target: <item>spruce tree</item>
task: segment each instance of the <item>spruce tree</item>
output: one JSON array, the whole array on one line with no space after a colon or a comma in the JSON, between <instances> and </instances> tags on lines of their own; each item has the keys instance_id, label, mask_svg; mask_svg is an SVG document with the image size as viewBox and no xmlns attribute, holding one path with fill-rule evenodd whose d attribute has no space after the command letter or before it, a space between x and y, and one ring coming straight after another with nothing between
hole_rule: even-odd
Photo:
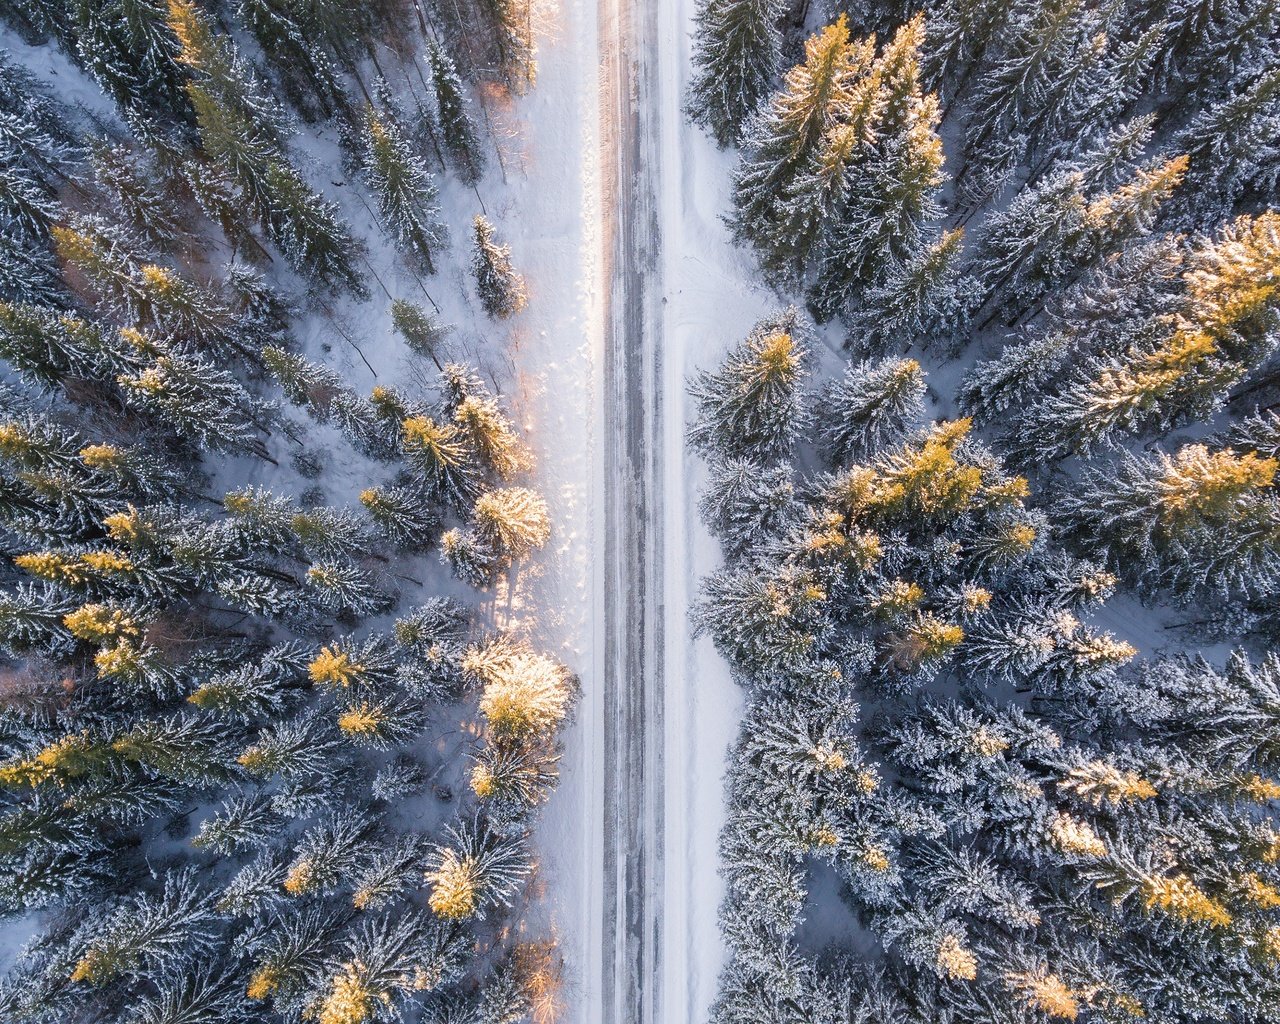
<instances>
[{"instance_id":1,"label":"spruce tree","mask_svg":"<svg viewBox=\"0 0 1280 1024\"><path fill-rule=\"evenodd\" d=\"M420 496L407 487L371 487L360 492L360 500L377 527L397 547L410 552L426 549L438 536L439 518L431 508L423 502Z\"/></svg>"},{"instance_id":2,"label":"spruce tree","mask_svg":"<svg viewBox=\"0 0 1280 1024\"><path fill-rule=\"evenodd\" d=\"M391 305L390 310L393 329L402 336L411 350L419 355L429 358L439 367L439 350L451 331L450 327L442 322L437 315L427 313L422 307L403 299L394 299Z\"/></svg>"},{"instance_id":3,"label":"spruce tree","mask_svg":"<svg viewBox=\"0 0 1280 1024\"><path fill-rule=\"evenodd\" d=\"M690 85L687 108L690 119L707 128L720 146L731 146L741 138L748 122L760 107L780 70L781 36L776 25L784 12L778 0L701 0L695 17L694 60L697 72Z\"/></svg>"},{"instance_id":4,"label":"spruce tree","mask_svg":"<svg viewBox=\"0 0 1280 1024\"><path fill-rule=\"evenodd\" d=\"M1090 469L1078 490L1063 496L1060 508L1080 534L1119 571L1134 572L1140 564L1147 569L1139 582L1152 591L1166 586L1181 594L1210 589L1227 594L1240 589L1268 589L1274 576L1279 509L1273 491L1276 463L1251 452L1212 451L1203 445L1188 445L1172 456L1163 453L1141 458L1126 455L1105 473Z\"/></svg>"},{"instance_id":5,"label":"spruce tree","mask_svg":"<svg viewBox=\"0 0 1280 1024\"><path fill-rule=\"evenodd\" d=\"M483 216L477 215L474 220L474 228L471 267L481 304L486 314L493 319L506 319L521 311L527 302L524 280L515 270L510 259L510 247L495 242L493 225Z\"/></svg>"},{"instance_id":6,"label":"spruce tree","mask_svg":"<svg viewBox=\"0 0 1280 1024\"><path fill-rule=\"evenodd\" d=\"M800 313L790 308L757 323L746 340L731 352L718 372L702 371L689 389L698 406L697 416L689 431L689 442L706 453L745 458L762 463L787 454L794 439L808 421L801 401L807 351Z\"/></svg>"},{"instance_id":7,"label":"spruce tree","mask_svg":"<svg viewBox=\"0 0 1280 1024\"><path fill-rule=\"evenodd\" d=\"M265 459L269 457L255 421L256 403L231 375L200 359L158 355L153 362L133 374L123 374L117 379L127 400L154 413L176 433L212 450L239 450Z\"/></svg>"},{"instance_id":8,"label":"spruce tree","mask_svg":"<svg viewBox=\"0 0 1280 1024\"><path fill-rule=\"evenodd\" d=\"M902 438L923 409L924 375L918 362L906 359L886 359L876 363L866 362L848 365L842 378L824 390L820 420L825 438L830 443L831 461L837 465L864 458Z\"/></svg>"},{"instance_id":9,"label":"spruce tree","mask_svg":"<svg viewBox=\"0 0 1280 1024\"><path fill-rule=\"evenodd\" d=\"M511 487L489 490L476 500L472 512L475 531L482 542L506 559L519 559L544 546L550 537L550 518L545 501L535 492L527 488Z\"/></svg>"},{"instance_id":10,"label":"spruce tree","mask_svg":"<svg viewBox=\"0 0 1280 1024\"><path fill-rule=\"evenodd\" d=\"M961 273L960 262L963 229L957 228L943 233L932 244L921 248L889 272L883 283L867 292L864 303L854 316L849 342L852 349L877 354L894 342L907 339L921 343L926 347L940 347L962 335L977 302L975 282Z\"/></svg>"},{"instance_id":11,"label":"spruce tree","mask_svg":"<svg viewBox=\"0 0 1280 1024\"><path fill-rule=\"evenodd\" d=\"M377 112L371 105L366 107L362 121L361 160L365 175L378 200L384 224L402 251L429 273L434 273L434 255L445 244L446 236L440 217L437 194L433 179L421 160L413 153L398 123L384 112Z\"/></svg>"},{"instance_id":12,"label":"spruce tree","mask_svg":"<svg viewBox=\"0 0 1280 1024\"><path fill-rule=\"evenodd\" d=\"M429 902L432 911L443 920L454 921L483 916L488 909L510 903L529 868L523 837L498 835L483 819L476 818L448 828L448 843L435 846L426 878L431 887Z\"/></svg>"},{"instance_id":13,"label":"spruce tree","mask_svg":"<svg viewBox=\"0 0 1280 1024\"><path fill-rule=\"evenodd\" d=\"M468 102L454 62L446 50L433 41L426 48L436 106L437 120L441 136L450 156L455 171L465 184L474 185L480 180L484 166L484 159L474 123L468 111Z\"/></svg>"}]
</instances>

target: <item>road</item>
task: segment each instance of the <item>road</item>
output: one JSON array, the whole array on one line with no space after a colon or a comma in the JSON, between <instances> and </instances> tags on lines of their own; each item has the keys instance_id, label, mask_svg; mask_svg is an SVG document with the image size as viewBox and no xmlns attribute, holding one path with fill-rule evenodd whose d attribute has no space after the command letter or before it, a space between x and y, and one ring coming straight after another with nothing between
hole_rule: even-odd
<instances>
[{"instance_id":1,"label":"road","mask_svg":"<svg viewBox=\"0 0 1280 1024\"><path fill-rule=\"evenodd\" d=\"M605 300L603 367L603 576L604 638L601 686L603 694L603 871L600 1011L602 1024L651 1024L661 1019L663 842L664 576L662 420L663 416L658 131L662 111L657 87L656 4L629 0L600 0L598 22L601 63L601 166Z\"/></svg>"}]
</instances>

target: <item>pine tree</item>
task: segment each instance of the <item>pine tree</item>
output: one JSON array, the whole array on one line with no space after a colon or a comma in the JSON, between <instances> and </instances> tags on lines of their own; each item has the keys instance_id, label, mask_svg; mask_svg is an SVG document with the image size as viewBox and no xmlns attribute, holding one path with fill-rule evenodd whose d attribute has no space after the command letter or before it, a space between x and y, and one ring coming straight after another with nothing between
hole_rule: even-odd
<instances>
[{"instance_id":1,"label":"pine tree","mask_svg":"<svg viewBox=\"0 0 1280 1024\"><path fill-rule=\"evenodd\" d=\"M694 613L698 629L709 634L724 657L739 671L766 679L777 677L802 677L811 671L820 643L821 609L828 596L812 572L789 567L775 570L770 578L754 567L723 571L710 577L704 585L704 599Z\"/></svg>"},{"instance_id":2,"label":"pine tree","mask_svg":"<svg viewBox=\"0 0 1280 1024\"><path fill-rule=\"evenodd\" d=\"M65 302L64 290L57 276L57 269L52 254L29 243L25 243L17 232L6 230L0 233L0 301L34 304L38 306L59 307Z\"/></svg>"},{"instance_id":3,"label":"pine tree","mask_svg":"<svg viewBox=\"0 0 1280 1024\"><path fill-rule=\"evenodd\" d=\"M963 335L969 317L977 304L976 287L972 279L961 274L959 261L963 228L956 228L942 233L932 245L921 248L889 273L883 283L868 291L864 304L854 316L849 342L855 349L871 353L880 352L890 343L905 339L921 342L927 348Z\"/></svg>"},{"instance_id":4,"label":"pine tree","mask_svg":"<svg viewBox=\"0 0 1280 1024\"><path fill-rule=\"evenodd\" d=\"M689 431L689 442L705 453L744 458L763 463L785 455L807 421L800 390L804 379L807 350L799 312L790 308L758 323L744 342L731 352L718 372L701 372L689 389L698 406L698 414Z\"/></svg>"},{"instance_id":5,"label":"pine tree","mask_svg":"<svg viewBox=\"0 0 1280 1024\"><path fill-rule=\"evenodd\" d=\"M58 218L59 208L50 191L28 170L17 163L0 164L0 217L7 231L14 234L13 242L16 246L20 237L30 242L42 241L48 237L50 225Z\"/></svg>"},{"instance_id":6,"label":"pine tree","mask_svg":"<svg viewBox=\"0 0 1280 1024\"><path fill-rule=\"evenodd\" d=\"M478 377L456 364L447 364L442 373L445 396L443 405L485 465L502 480L507 480L519 472L532 468L532 456L518 436L512 423Z\"/></svg>"},{"instance_id":7,"label":"pine tree","mask_svg":"<svg viewBox=\"0 0 1280 1024\"><path fill-rule=\"evenodd\" d=\"M295 644L283 644L268 650L259 660L214 673L191 692L187 699L189 703L205 711L248 720L269 718L280 713L298 697L306 666L301 647Z\"/></svg>"},{"instance_id":8,"label":"pine tree","mask_svg":"<svg viewBox=\"0 0 1280 1024\"><path fill-rule=\"evenodd\" d=\"M695 17L694 52L695 76L689 87L688 113L691 120L707 128L720 146L730 146L739 140L748 122L761 105L780 70L781 35L776 25L784 12L777 0L701 0Z\"/></svg>"},{"instance_id":9,"label":"pine tree","mask_svg":"<svg viewBox=\"0 0 1280 1024\"><path fill-rule=\"evenodd\" d=\"M519 836L503 836L492 829L482 818L463 821L447 829L448 844L435 846L426 879L431 887L429 904L433 912L442 919L455 921L484 916L485 910L497 906L508 906L529 870L523 838Z\"/></svg>"},{"instance_id":10,"label":"pine tree","mask_svg":"<svg viewBox=\"0 0 1280 1024\"><path fill-rule=\"evenodd\" d=\"M412 993L443 988L462 974L466 960L466 933L446 922L429 920L419 912L397 911L365 921L345 939L342 959L336 970L328 964L332 974L320 996L314 999L307 1011L323 1024L362 1024L384 1014L397 997L408 998Z\"/></svg>"},{"instance_id":11,"label":"pine tree","mask_svg":"<svg viewBox=\"0 0 1280 1024\"><path fill-rule=\"evenodd\" d=\"M808 284L815 313L823 320L845 311L869 283L880 283L896 267L919 257L922 223L936 213L934 195L941 182L942 150L934 129L939 118L936 97L923 95L919 81L919 48L923 40L924 22L919 16L901 27L877 59L874 39L852 44L844 17L806 42L806 61L792 70L766 112L754 123L748 149L735 181L735 230L754 245L767 272Z\"/></svg>"},{"instance_id":12,"label":"pine tree","mask_svg":"<svg viewBox=\"0 0 1280 1024\"><path fill-rule=\"evenodd\" d=\"M141 1024L182 1024L195 1020L223 1020L233 1018L245 1011L245 995L234 970L228 967L206 966L193 966L186 970L166 976L158 985L155 994L143 997L135 1010L135 1019Z\"/></svg>"},{"instance_id":13,"label":"pine tree","mask_svg":"<svg viewBox=\"0 0 1280 1024\"><path fill-rule=\"evenodd\" d=\"M1092 469L1084 475L1079 491L1062 496L1060 508L1096 551L1102 552L1119 571L1134 572L1139 565L1147 570L1138 581L1151 591L1166 586L1182 594L1211 588L1227 595L1239 588L1269 588L1275 570L1277 530L1280 526L1280 507L1273 493L1276 461L1223 450L1214 452L1202 445L1187 445L1172 456L1162 453L1142 458L1126 455L1104 474Z\"/></svg>"},{"instance_id":14,"label":"pine tree","mask_svg":"<svg viewBox=\"0 0 1280 1024\"><path fill-rule=\"evenodd\" d=\"M501 562L497 554L472 531L463 531L455 528L445 532L440 538L441 558L450 568L455 577L471 586L482 589L491 584Z\"/></svg>"},{"instance_id":15,"label":"pine tree","mask_svg":"<svg viewBox=\"0 0 1280 1024\"><path fill-rule=\"evenodd\" d=\"M283 77L287 94L299 99L308 94L312 102L318 104L320 115L331 116L338 107L345 105L343 93L334 68L323 50L309 41L304 9L276 0L238 0L236 11L238 18L252 33L278 73Z\"/></svg>"},{"instance_id":16,"label":"pine tree","mask_svg":"<svg viewBox=\"0 0 1280 1024\"><path fill-rule=\"evenodd\" d=\"M69 379L101 380L132 366L128 356L118 350L98 327L80 318L27 304L0 302L0 355L32 383L49 390L58 390Z\"/></svg>"},{"instance_id":17,"label":"pine tree","mask_svg":"<svg viewBox=\"0 0 1280 1024\"><path fill-rule=\"evenodd\" d=\"M348 613L358 618L388 610L394 602L393 598L378 587L369 572L352 563L336 561L324 561L312 564L306 572L305 581L319 606L334 613Z\"/></svg>"},{"instance_id":18,"label":"pine tree","mask_svg":"<svg viewBox=\"0 0 1280 1024\"><path fill-rule=\"evenodd\" d=\"M718 537L727 554L733 556L745 553L764 538L779 537L798 527L802 521L804 506L799 500L789 468L784 466L762 467L748 460L729 459L713 463L710 479L699 504L699 510L704 522Z\"/></svg>"},{"instance_id":19,"label":"pine tree","mask_svg":"<svg viewBox=\"0 0 1280 1024\"><path fill-rule=\"evenodd\" d=\"M84 929L85 939L69 978L73 982L96 986L104 985L118 976L153 977L163 968L180 963L210 947L212 910L198 890L192 872L173 872L164 877L162 890L155 894L139 894L123 902L101 920L89 922Z\"/></svg>"},{"instance_id":20,"label":"pine tree","mask_svg":"<svg viewBox=\"0 0 1280 1024\"><path fill-rule=\"evenodd\" d=\"M245 452L265 459L269 457L255 421L256 404L234 377L199 358L161 354L134 374L121 374L117 381L129 402L154 413L175 432L204 448Z\"/></svg>"},{"instance_id":21,"label":"pine tree","mask_svg":"<svg viewBox=\"0 0 1280 1024\"><path fill-rule=\"evenodd\" d=\"M925 55L925 77L931 88L941 87L950 96L960 95L976 66L980 65L992 44L999 42L1002 28L1009 20L1011 0L977 0L971 3L960 0L944 0L930 9L928 43Z\"/></svg>"},{"instance_id":22,"label":"pine tree","mask_svg":"<svg viewBox=\"0 0 1280 1024\"><path fill-rule=\"evenodd\" d=\"M519 830L525 827L534 807L546 799L559 777L556 768L557 757L540 746L496 744L488 744L477 755L469 776L469 786L481 803L488 820L503 831Z\"/></svg>"},{"instance_id":23,"label":"pine tree","mask_svg":"<svg viewBox=\"0 0 1280 1024\"><path fill-rule=\"evenodd\" d=\"M411 490L404 487L375 487L360 492L360 500L379 530L398 548L408 551L419 551L428 548L439 535L440 521L438 515Z\"/></svg>"},{"instance_id":24,"label":"pine tree","mask_svg":"<svg viewBox=\"0 0 1280 1024\"><path fill-rule=\"evenodd\" d=\"M377 823L364 815L348 809L328 817L305 832L297 844L293 858L286 871L283 888L293 898L311 894L325 894L350 887L366 846L372 837Z\"/></svg>"},{"instance_id":25,"label":"pine tree","mask_svg":"<svg viewBox=\"0 0 1280 1024\"><path fill-rule=\"evenodd\" d=\"M851 46L847 21L843 17L805 42L805 60L786 74L782 90L776 92L751 128L750 136L745 140L747 152L734 181L735 231L742 237L761 246L782 216L788 190L818 152L833 116L832 107L839 103L849 79L867 71L872 61L873 45L870 41ZM808 239L789 237L787 246L805 245ZM766 265L778 261L765 259Z\"/></svg>"},{"instance_id":26,"label":"pine tree","mask_svg":"<svg viewBox=\"0 0 1280 1024\"><path fill-rule=\"evenodd\" d=\"M477 471L472 462L472 452L462 431L451 423L439 423L427 416L409 416L401 422L401 449L410 468L431 500L451 505L461 511L473 502L480 488Z\"/></svg>"},{"instance_id":27,"label":"pine tree","mask_svg":"<svg viewBox=\"0 0 1280 1024\"><path fill-rule=\"evenodd\" d=\"M424 724L419 707L401 696L388 696L376 700L366 699L353 701L341 709L337 719L338 729L348 741L358 746L381 750L391 749L413 740L422 730Z\"/></svg>"},{"instance_id":28,"label":"pine tree","mask_svg":"<svg viewBox=\"0 0 1280 1024\"><path fill-rule=\"evenodd\" d=\"M1178 137L1177 142L1189 156L1191 185L1187 193L1188 205L1214 213L1230 211L1234 200L1250 185L1260 186L1263 191L1273 190L1280 177L1280 150L1275 143L1280 127L1280 66L1273 65L1247 85L1237 82L1229 97L1215 105L1204 108Z\"/></svg>"},{"instance_id":29,"label":"pine tree","mask_svg":"<svg viewBox=\"0 0 1280 1024\"><path fill-rule=\"evenodd\" d=\"M277 775L287 780L324 776L332 770L338 742L322 719L312 714L305 712L292 718L278 720L264 727L253 742L238 756L237 762L249 775L264 779Z\"/></svg>"},{"instance_id":30,"label":"pine tree","mask_svg":"<svg viewBox=\"0 0 1280 1024\"><path fill-rule=\"evenodd\" d=\"M864 90L877 86L876 95L866 101L870 106L870 124L856 100L846 115L853 140L870 136L876 140L866 153L844 170L833 224L825 227L831 238L820 255L812 301L819 316L825 319L844 311L852 300L861 299L864 281L883 282L901 266L929 260L922 232L924 223L940 213L935 197L944 180L942 143L936 131L941 116L936 95L925 95L920 84L920 50L924 40L924 18L919 15L900 27L870 70Z\"/></svg>"},{"instance_id":31,"label":"pine tree","mask_svg":"<svg viewBox=\"0 0 1280 1024\"><path fill-rule=\"evenodd\" d=\"M332 560L339 559L357 560L369 554L371 541L367 525L360 516L350 510L329 508L321 506L293 514L289 526L301 547L308 555Z\"/></svg>"},{"instance_id":32,"label":"pine tree","mask_svg":"<svg viewBox=\"0 0 1280 1024\"><path fill-rule=\"evenodd\" d=\"M117 0L104 4L79 1L73 6L76 19L77 53L83 65L107 93L123 108L152 105L180 118L187 115L182 88L182 76L176 60L179 45L169 29L167 4L153 0Z\"/></svg>"},{"instance_id":33,"label":"pine tree","mask_svg":"<svg viewBox=\"0 0 1280 1024\"><path fill-rule=\"evenodd\" d=\"M1048 384L1067 358L1068 339L1058 332L1050 332L1039 338L1006 346L997 358L976 364L961 381L957 396L961 409L977 421L989 421L1019 401Z\"/></svg>"},{"instance_id":34,"label":"pine tree","mask_svg":"<svg viewBox=\"0 0 1280 1024\"><path fill-rule=\"evenodd\" d=\"M549 658L534 652L527 644L502 637L469 648L462 660L462 667L467 676L481 683L480 711L493 734L504 739L519 739L553 732L568 712L574 696L574 683L566 669Z\"/></svg>"},{"instance_id":35,"label":"pine tree","mask_svg":"<svg viewBox=\"0 0 1280 1024\"><path fill-rule=\"evenodd\" d=\"M216 814L204 820L192 841L198 848L209 849L224 856L250 849L261 848L276 832L280 824L280 818L271 807L269 800L262 793L248 793L232 797L224 801Z\"/></svg>"},{"instance_id":36,"label":"pine tree","mask_svg":"<svg viewBox=\"0 0 1280 1024\"><path fill-rule=\"evenodd\" d=\"M283 150L283 126L273 105L262 100L257 82L246 72L234 47L226 39L215 35L203 13L187 0L170 0L170 25L181 45L178 61L192 70L194 77L186 89L196 116L204 156L212 163L224 166L271 238L294 267L328 287L344 287L360 297L367 291L355 267L357 245L338 219L335 205L325 201L308 186Z\"/></svg>"},{"instance_id":37,"label":"pine tree","mask_svg":"<svg viewBox=\"0 0 1280 1024\"><path fill-rule=\"evenodd\" d=\"M483 0L479 7L490 24L490 38L497 55L497 67L504 81L518 92L533 85L536 77L535 46L532 28L533 7L530 0Z\"/></svg>"},{"instance_id":38,"label":"pine tree","mask_svg":"<svg viewBox=\"0 0 1280 1024\"><path fill-rule=\"evenodd\" d=\"M527 302L524 280L514 269L511 263L509 246L499 244L495 241L493 225L484 217L477 215L475 219L471 265L479 298L486 313L491 319L506 319L520 312Z\"/></svg>"},{"instance_id":39,"label":"pine tree","mask_svg":"<svg viewBox=\"0 0 1280 1024\"><path fill-rule=\"evenodd\" d=\"M21 583L15 588L0 594L0 642L7 653L16 658L34 652L56 655L68 653L73 645L72 635L64 625L64 618L75 609L75 602L56 588L46 583L35 584Z\"/></svg>"},{"instance_id":40,"label":"pine tree","mask_svg":"<svg viewBox=\"0 0 1280 1024\"><path fill-rule=\"evenodd\" d=\"M1008 166L1019 161L1029 138L1063 100L1066 89L1073 80L1085 79L1086 88L1098 89L1105 66L1102 57L1107 41L1099 12L1077 0L1041 0L1016 13L1001 36L998 55L974 87L970 106L973 112L965 137L966 162Z\"/></svg>"},{"instance_id":41,"label":"pine tree","mask_svg":"<svg viewBox=\"0 0 1280 1024\"><path fill-rule=\"evenodd\" d=\"M439 351L452 328L443 323L438 316L428 313L418 305L402 299L394 299L390 309L393 329L402 336L411 350L419 355L432 359L439 366Z\"/></svg>"},{"instance_id":42,"label":"pine tree","mask_svg":"<svg viewBox=\"0 0 1280 1024\"><path fill-rule=\"evenodd\" d=\"M1129 176L1110 191L1088 196L1089 182L1112 177L1117 168L1110 164L1112 154L1103 150L1086 157L1083 168L1060 171L1018 194L1007 209L990 217L984 239L985 284L999 302L1010 302L1019 317L1044 293L1078 276L1084 269L1133 240L1150 232L1163 208L1182 185L1187 169L1187 156L1178 156L1150 166L1135 166Z\"/></svg>"},{"instance_id":43,"label":"pine tree","mask_svg":"<svg viewBox=\"0 0 1280 1024\"><path fill-rule=\"evenodd\" d=\"M1019 420L1018 443L1029 457L1056 458L1073 451L1085 453L1124 434L1167 428L1178 421L1212 412L1224 399L1224 393L1271 351L1277 295L1276 266L1277 218L1270 213L1254 218L1243 216L1226 227L1218 240L1200 240L1182 275L1183 295L1174 312L1149 321L1124 355L1087 361L1058 391L1029 407Z\"/></svg>"},{"instance_id":44,"label":"pine tree","mask_svg":"<svg viewBox=\"0 0 1280 1024\"><path fill-rule=\"evenodd\" d=\"M514 487L489 490L476 500L472 512L475 532L482 542L506 559L519 559L544 546L549 538L551 529L550 518L545 501L535 492L527 488Z\"/></svg>"}]
</instances>

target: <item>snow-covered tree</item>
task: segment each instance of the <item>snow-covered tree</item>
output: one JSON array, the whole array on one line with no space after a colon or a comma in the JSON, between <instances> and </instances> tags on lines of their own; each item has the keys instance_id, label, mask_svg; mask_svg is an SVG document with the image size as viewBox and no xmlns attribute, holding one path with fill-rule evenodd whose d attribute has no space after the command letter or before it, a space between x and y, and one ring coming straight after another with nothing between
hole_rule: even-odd
<instances>
[{"instance_id":1,"label":"snow-covered tree","mask_svg":"<svg viewBox=\"0 0 1280 1024\"><path fill-rule=\"evenodd\" d=\"M729 146L736 142L770 90L780 70L781 36L777 24L784 12L779 0L701 0L697 10L694 42L696 74L689 88L688 113L693 121L706 127L721 146Z\"/></svg>"},{"instance_id":2,"label":"snow-covered tree","mask_svg":"<svg viewBox=\"0 0 1280 1024\"><path fill-rule=\"evenodd\" d=\"M493 226L485 217L477 215L474 220L474 228L471 266L481 304L487 315L494 319L506 319L520 312L526 306L527 298L523 277L515 271L510 258L510 246L497 243Z\"/></svg>"},{"instance_id":3,"label":"snow-covered tree","mask_svg":"<svg viewBox=\"0 0 1280 1024\"><path fill-rule=\"evenodd\" d=\"M361 124L360 155L363 170L378 201L383 223L401 250L429 273L434 273L435 265L434 256L446 242L447 235L441 222L437 192L432 176L421 159L414 154L399 124L385 112L378 112L370 104L365 110Z\"/></svg>"},{"instance_id":4,"label":"snow-covered tree","mask_svg":"<svg viewBox=\"0 0 1280 1024\"><path fill-rule=\"evenodd\" d=\"M758 322L746 340L732 351L717 372L702 371L689 389L698 405L698 414L689 431L689 442L705 452L745 458L764 463L787 453L794 438L807 422L801 399L807 349L801 316L796 309L788 309Z\"/></svg>"}]
</instances>

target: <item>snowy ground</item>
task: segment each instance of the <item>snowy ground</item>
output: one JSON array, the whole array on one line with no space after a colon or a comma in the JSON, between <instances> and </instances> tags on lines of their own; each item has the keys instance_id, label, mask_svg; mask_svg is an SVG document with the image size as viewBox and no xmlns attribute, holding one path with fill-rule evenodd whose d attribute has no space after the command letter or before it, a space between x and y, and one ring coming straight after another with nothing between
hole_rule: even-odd
<instances>
[{"instance_id":1,"label":"snowy ground","mask_svg":"<svg viewBox=\"0 0 1280 1024\"><path fill-rule=\"evenodd\" d=\"M760 285L745 254L734 247L720 215L729 208L730 158L681 116L684 88L689 76L692 0L660 4L658 49L661 90L663 186L660 209L663 236L665 417L661 440L665 453L666 608L665 843L663 894L663 1021L705 1021L724 955L716 917L723 890L718 874L718 835L724 819L723 767L726 752L737 733L742 697L708 638L692 639L688 613L700 579L719 565L718 546L697 517L696 504L706 469L684 448L684 430L692 412L685 395L690 373L717 364L728 347L746 335L753 323L776 305L776 299Z\"/></svg>"}]
</instances>

